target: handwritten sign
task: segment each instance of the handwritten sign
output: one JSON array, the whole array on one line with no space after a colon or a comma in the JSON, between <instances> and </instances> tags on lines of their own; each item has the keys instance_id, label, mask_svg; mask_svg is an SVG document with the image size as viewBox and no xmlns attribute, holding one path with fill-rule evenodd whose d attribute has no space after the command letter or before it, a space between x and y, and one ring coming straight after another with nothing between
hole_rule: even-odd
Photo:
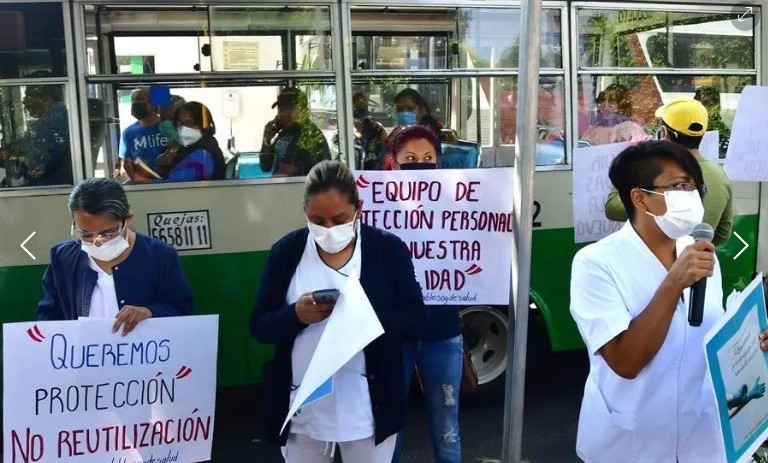
<instances>
[{"instance_id":1,"label":"handwritten sign","mask_svg":"<svg viewBox=\"0 0 768 463\"><path fill-rule=\"evenodd\" d=\"M445 304L457 305L480 304L504 305L509 301L510 262L513 226L514 172L512 168L462 169L422 171L356 171L357 183L363 203L363 223L389 231L399 236L408 245L423 292L425 303L434 305Z\"/></svg>"},{"instance_id":2,"label":"handwritten sign","mask_svg":"<svg viewBox=\"0 0 768 463\"><path fill-rule=\"evenodd\" d=\"M573 159L573 203L575 242L579 243L596 241L616 231L622 227L623 223L608 220L605 215L605 201L612 188L608 173L611 162L621 151L627 147L629 143L616 143L575 149Z\"/></svg>"},{"instance_id":3,"label":"handwritten sign","mask_svg":"<svg viewBox=\"0 0 768 463\"><path fill-rule=\"evenodd\" d=\"M719 132L715 130L716 131L707 131L702 138L699 150L704 157L715 163L720 163L720 149Z\"/></svg>"},{"instance_id":4,"label":"handwritten sign","mask_svg":"<svg viewBox=\"0 0 768 463\"><path fill-rule=\"evenodd\" d=\"M742 92L734 119L724 167L727 174L731 180L746 181L768 181L768 87L752 86L746 86Z\"/></svg>"},{"instance_id":5,"label":"handwritten sign","mask_svg":"<svg viewBox=\"0 0 768 463\"><path fill-rule=\"evenodd\" d=\"M3 461L10 463L48 462L123 463L199 462L210 460L214 425L218 315L148 319L126 336L112 332L113 320L97 318L66 321L11 323L3 325L4 412Z\"/></svg>"}]
</instances>

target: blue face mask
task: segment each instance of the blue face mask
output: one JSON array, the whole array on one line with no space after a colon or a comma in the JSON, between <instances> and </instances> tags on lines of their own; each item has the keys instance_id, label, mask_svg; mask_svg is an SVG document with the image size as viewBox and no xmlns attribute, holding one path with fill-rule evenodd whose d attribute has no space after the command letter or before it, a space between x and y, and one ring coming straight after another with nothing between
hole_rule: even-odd
<instances>
[{"instance_id":1,"label":"blue face mask","mask_svg":"<svg viewBox=\"0 0 768 463\"><path fill-rule=\"evenodd\" d=\"M395 116L395 120L396 124L404 126L409 125L413 125L417 124L417 117L414 112L406 111L401 112L397 112Z\"/></svg>"}]
</instances>

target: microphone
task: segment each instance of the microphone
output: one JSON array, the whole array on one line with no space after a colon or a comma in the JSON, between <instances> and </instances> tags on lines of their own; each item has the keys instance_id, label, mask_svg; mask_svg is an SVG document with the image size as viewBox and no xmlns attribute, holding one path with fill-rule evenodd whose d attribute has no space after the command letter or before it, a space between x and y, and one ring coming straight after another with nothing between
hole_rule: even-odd
<instances>
[{"instance_id":1,"label":"microphone","mask_svg":"<svg viewBox=\"0 0 768 463\"><path fill-rule=\"evenodd\" d=\"M703 315L706 287L706 276L691 286L688 319L689 325L696 327L701 326L703 319ZM712 241L714 234L713 228L708 223L701 223L695 226L691 234L696 242L703 241Z\"/></svg>"}]
</instances>

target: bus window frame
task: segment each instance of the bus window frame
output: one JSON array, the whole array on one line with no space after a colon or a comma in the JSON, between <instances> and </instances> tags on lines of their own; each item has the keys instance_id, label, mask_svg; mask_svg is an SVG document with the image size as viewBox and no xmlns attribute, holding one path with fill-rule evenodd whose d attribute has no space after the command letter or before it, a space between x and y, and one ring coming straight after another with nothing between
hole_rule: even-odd
<instances>
[{"instance_id":1,"label":"bus window frame","mask_svg":"<svg viewBox=\"0 0 768 463\"><path fill-rule=\"evenodd\" d=\"M755 67L751 69L723 69L648 67L643 68L633 67L583 67L578 64L578 56L570 60L575 62L570 77L570 86L573 92L578 92L580 77L584 75L634 75L655 77L659 75L704 76L754 76L757 85L762 85L762 67L764 59L761 48L763 8L755 1L753 13L755 19L753 23L754 61ZM591 1L576 1L570 5L570 38L575 47L572 51L578 52L579 36L579 11L643 11L673 13L732 13L734 6L749 3L730 0L720 2L701 0L695 4L684 2L659 3L658 1L634 0L630 3L603 3ZM572 117L569 122L574 129L568 136L571 146L577 146L579 129L578 124L578 101L574 97L570 102ZM719 159L721 165L726 159Z\"/></svg>"},{"instance_id":2,"label":"bus window frame","mask_svg":"<svg viewBox=\"0 0 768 463\"><path fill-rule=\"evenodd\" d=\"M22 187L0 188L0 197L39 196L58 194L69 191L84 178L82 174L84 159L80 154L82 149L81 116L82 118L80 103L77 97L78 92L76 60L74 46L75 37L73 27L72 4L67 0L35 0L35 3L55 3L60 5L62 9L62 14L67 72L66 76L46 78L24 78L0 79L0 87L42 84L54 84L63 86L65 93L65 102L67 110L69 135L70 154L72 173L72 185L28 186ZM2 4L22 3L24 0L0 0ZM87 116L87 105L85 111Z\"/></svg>"}]
</instances>

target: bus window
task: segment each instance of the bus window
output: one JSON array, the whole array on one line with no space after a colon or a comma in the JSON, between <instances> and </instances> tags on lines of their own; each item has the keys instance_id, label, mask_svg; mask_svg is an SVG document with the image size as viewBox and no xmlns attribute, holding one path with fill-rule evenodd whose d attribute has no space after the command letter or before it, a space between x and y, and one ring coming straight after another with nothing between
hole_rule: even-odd
<instances>
[{"instance_id":1,"label":"bus window","mask_svg":"<svg viewBox=\"0 0 768 463\"><path fill-rule=\"evenodd\" d=\"M754 34L751 28L745 31L737 29L732 23L739 17L734 13L690 13L612 10L585 10L578 12L579 38L579 64L583 67L627 67L650 68L709 69L725 68L732 69L754 69Z\"/></svg>"},{"instance_id":2,"label":"bus window","mask_svg":"<svg viewBox=\"0 0 768 463\"><path fill-rule=\"evenodd\" d=\"M517 68L519 55L520 10L512 9L474 9L459 9L459 38L460 50L458 67L465 68ZM545 68L562 68L561 23L561 11L554 9L543 9L542 14L541 56L540 67Z\"/></svg>"},{"instance_id":3,"label":"bus window","mask_svg":"<svg viewBox=\"0 0 768 463\"><path fill-rule=\"evenodd\" d=\"M326 7L249 7L210 6L213 71L302 70L334 70L330 46L330 10ZM293 43L293 48L286 48L283 41L285 37L285 44Z\"/></svg>"},{"instance_id":4,"label":"bus window","mask_svg":"<svg viewBox=\"0 0 768 463\"><path fill-rule=\"evenodd\" d=\"M64 85L48 85L29 82L24 85L6 86L0 87L0 187L7 188L37 186L69 185L73 184L68 111L65 103L66 97Z\"/></svg>"},{"instance_id":5,"label":"bus window","mask_svg":"<svg viewBox=\"0 0 768 463\"><path fill-rule=\"evenodd\" d=\"M676 12L593 9L578 9L579 62L577 98L578 142L592 145L642 139L653 135L656 129L655 109L675 99L683 97L700 99L709 112L708 130L719 132L719 158L725 158L733 118L741 91L747 85L755 85L756 71L753 22L751 18L744 18L752 28L735 28L734 23L738 16L723 7L709 12ZM610 69L616 67L645 69L612 76ZM717 69L728 69L730 75L718 75ZM686 71L670 73L668 69L682 69ZM657 73L655 69L666 70Z\"/></svg>"},{"instance_id":6,"label":"bus window","mask_svg":"<svg viewBox=\"0 0 768 463\"><path fill-rule=\"evenodd\" d=\"M658 127L655 112L657 108L677 98L698 98L709 111L708 131L719 131L719 157L725 157L730 131L741 91L747 85L755 85L755 77L743 76L658 75L590 75L580 75L578 88L579 126L579 141L595 145L651 138Z\"/></svg>"},{"instance_id":7,"label":"bus window","mask_svg":"<svg viewBox=\"0 0 768 463\"><path fill-rule=\"evenodd\" d=\"M90 39L87 44L88 68L89 74L128 74L132 75L155 74L188 73L211 70L210 55L203 53L203 47L211 43L204 32L207 28L207 15L204 9L175 8L127 7L111 8L85 7L86 34Z\"/></svg>"},{"instance_id":8,"label":"bus window","mask_svg":"<svg viewBox=\"0 0 768 463\"><path fill-rule=\"evenodd\" d=\"M24 78L37 71L46 70L51 77L63 77L67 75L62 3L36 3L20 2L18 3L0 3L0 78Z\"/></svg>"},{"instance_id":9,"label":"bus window","mask_svg":"<svg viewBox=\"0 0 768 463\"><path fill-rule=\"evenodd\" d=\"M158 115L149 127L157 125L157 129L145 130L147 137L135 137L137 126L147 126L137 121L136 114L132 109L132 96L136 88L116 88L109 84L96 85L97 94L110 101L109 95L115 95L114 104L107 106L106 112L119 120L119 124L114 124L108 131L110 142L106 143L96 159L95 176L121 175L125 180L128 172L114 172L110 166L118 165L121 157L137 156L150 165L163 153L175 149L184 152L177 128L181 124L176 109L187 102L200 102L209 109L215 132L212 137L227 162L232 162L241 166L236 175L229 175L227 179L267 178L277 173L262 164L266 157L262 155L268 126L277 120L281 106L272 106L282 100L277 97L285 85L265 84L219 84L208 82L205 87L192 83L182 83L170 85L169 91L172 97L172 106L154 108ZM276 144L275 140L287 141L287 135L299 125L305 125L320 138L308 148L310 158L319 158L329 154L328 145L336 131L335 85L328 83L318 83L306 84L299 82L297 86L305 96L309 109L306 118L300 114L291 123L281 122L277 133L272 134L272 142Z\"/></svg>"}]
</instances>

